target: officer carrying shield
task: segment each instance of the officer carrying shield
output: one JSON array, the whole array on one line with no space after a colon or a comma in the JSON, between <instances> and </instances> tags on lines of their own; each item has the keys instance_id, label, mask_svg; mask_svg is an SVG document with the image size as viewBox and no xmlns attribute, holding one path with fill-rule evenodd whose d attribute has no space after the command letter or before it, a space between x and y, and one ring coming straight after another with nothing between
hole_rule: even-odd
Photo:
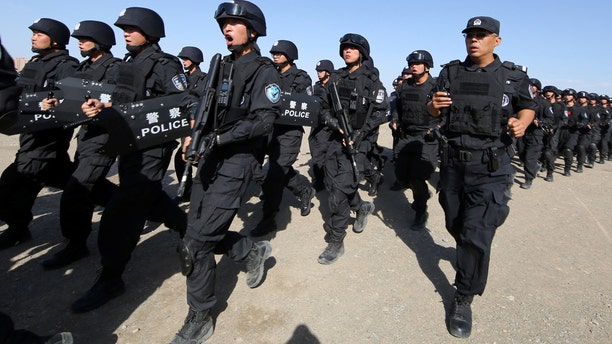
<instances>
[{"instance_id":1,"label":"officer carrying shield","mask_svg":"<svg viewBox=\"0 0 612 344\"><path fill-rule=\"evenodd\" d=\"M74 166L69 157L68 150L73 131L59 127L28 133L20 134L18 151L14 162L5 169L0 178L0 218L7 223L8 228L0 234L0 249L5 249L22 243L32 238L28 227L33 217L31 210L38 194L44 185L62 189L72 173ZM52 95L56 88L55 82L72 75L79 62L68 54L66 49L70 36L70 31L62 22L48 18L41 18L28 27L32 30L31 48L36 55L25 65L17 82L24 92L48 91L50 96L42 101L44 111L49 109L57 102Z\"/></svg>"},{"instance_id":2,"label":"officer carrying shield","mask_svg":"<svg viewBox=\"0 0 612 344\"><path fill-rule=\"evenodd\" d=\"M164 223L167 227L178 231L182 235L186 229L187 216L162 189L162 182L177 143L175 140L166 141L162 139L161 143L148 148L121 154L118 158L119 187L106 206L101 218L98 242L101 258L102 269L98 278L90 290L72 304L72 311L77 312L86 312L97 308L123 293L125 289L122 275L133 251L138 242L146 221L151 220ZM177 58L162 51L158 43L165 34L163 20L157 13L147 8L129 7L122 11L114 25L123 29L128 52L119 68L116 87L112 96L113 103L104 103L97 99L91 99L83 104L82 110L89 117L95 117L104 109L113 105L169 95L183 93L187 87L181 65Z\"/></svg>"},{"instance_id":3,"label":"officer carrying shield","mask_svg":"<svg viewBox=\"0 0 612 344\"><path fill-rule=\"evenodd\" d=\"M74 160L76 167L64 189L60 201L60 223L62 234L69 240L67 245L48 259L44 260L42 264L45 269L57 269L65 266L88 255L89 251L86 244L87 239L92 229L91 222L95 205L106 205L117 186L105 178L117 157L98 152L108 140L108 135L105 130L94 125L84 124L80 128L77 138L77 147ZM78 40L81 55L86 58L77 68L73 77L100 82L115 84L121 59L114 57L110 50L116 43L113 29L108 25L102 22L89 20L79 22L71 35Z\"/></svg>"},{"instance_id":4,"label":"officer carrying shield","mask_svg":"<svg viewBox=\"0 0 612 344\"><path fill-rule=\"evenodd\" d=\"M315 194L315 190L311 186L309 180L292 167L298 157L304 132L303 127L276 123L267 145L268 169L262 188L263 218L251 232L252 236L263 236L277 229L275 218L281 204L283 192L285 187L295 195L300 201L300 214L305 217L309 214L312 205L311 201ZM312 94L312 81L307 72L297 67L294 61L298 59L298 48L293 42L286 40L277 40L270 50L275 65L279 73L281 90L285 92Z\"/></svg>"}]
</instances>

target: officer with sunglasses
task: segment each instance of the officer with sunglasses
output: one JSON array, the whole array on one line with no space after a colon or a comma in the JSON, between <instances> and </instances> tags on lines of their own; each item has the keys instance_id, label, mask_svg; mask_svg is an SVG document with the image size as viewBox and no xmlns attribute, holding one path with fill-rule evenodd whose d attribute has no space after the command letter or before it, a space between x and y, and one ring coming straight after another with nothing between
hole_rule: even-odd
<instances>
[{"instance_id":1,"label":"officer with sunglasses","mask_svg":"<svg viewBox=\"0 0 612 344\"><path fill-rule=\"evenodd\" d=\"M439 201L445 213L446 228L456 241L456 272L455 281L456 291L448 317L448 331L455 337L465 338L470 336L472 325L471 303L475 295L482 295L487 281L492 240L498 227L502 225L509 213L510 190L513 183L514 169L511 162L513 138L522 136L534 117L536 104L529 93L529 76L510 62L503 62L493 51L501 42L499 21L490 17L480 16L469 19L463 32L468 56L463 62L456 60L446 64L440 74L430 100L427 104L429 113L435 117L443 116L445 122L443 128L448 141L448 148L443 151L440 172Z\"/></svg>"},{"instance_id":2,"label":"officer with sunglasses","mask_svg":"<svg viewBox=\"0 0 612 344\"><path fill-rule=\"evenodd\" d=\"M371 150L370 142L366 139L368 135L376 131L385 118L387 110L387 100L386 91L375 71L364 65L364 61L370 59L370 47L368 41L360 34L348 33L340 39L339 53L346 65L333 74L322 95L322 108L321 115L325 123L333 132L331 136L326 154L324 170L326 188L329 192L330 215L325 221L324 228L326 233L325 240L328 245L317 259L320 264L330 264L336 261L344 252L343 240L349 223L351 210L356 212L356 218L353 225L353 232L362 233L367 223L367 217L373 213L375 208L373 203L361 199L358 190L359 178L354 175L364 171L363 165L369 162L365 154ZM339 99L353 130L349 139L345 139L340 129L337 114L330 111L331 98L329 94L329 87L333 84L337 87ZM353 160L359 165L359 171L353 171ZM354 148L352 152L348 147L349 142Z\"/></svg>"}]
</instances>

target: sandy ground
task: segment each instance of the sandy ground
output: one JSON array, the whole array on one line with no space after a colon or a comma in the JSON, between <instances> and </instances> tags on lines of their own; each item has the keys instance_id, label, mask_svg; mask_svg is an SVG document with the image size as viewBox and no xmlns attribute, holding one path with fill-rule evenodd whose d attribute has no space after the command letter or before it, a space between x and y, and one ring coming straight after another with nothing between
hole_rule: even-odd
<instances>
[{"instance_id":1,"label":"sandy ground","mask_svg":"<svg viewBox=\"0 0 612 344\"><path fill-rule=\"evenodd\" d=\"M487 292L473 302L474 322L472 336L466 340L454 339L446 330L445 315L453 295L454 263L454 242L444 228L442 211L435 196L430 202L428 231L415 232L408 229L414 215L409 205L412 199L411 191L397 192L388 190L394 179L391 163L386 166L384 183L374 201L377 209L362 234L348 233L345 242L346 254L331 266L317 264L317 258L324 247L323 216L327 211L327 192L318 193L310 216L300 217L297 201L287 192L278 220L281 230L269 237L273 246L273 257L266 262L268 269L263 286L250 290L245 283L245 266L218 256L217 305L214 309L216 329L209 343L446 343L462 341L468 343L612 343L612 217L610 204L612 162L566 178L556 171L554 183L547 183L539 176L530 191L514 186L510 217L498 231L494 243ZM92 285L100 265L96 242L99 214L94 217L95 229L89 240L91 255L67 268L55 271L44 271L39 262L62 247L58 215L59 190L44 189L33 208L35 218L31 225L33 241L0 252L0 309L12 315L18 327L45 334L71 330L77 343L167 343L181 326L187 311L184 278L180 273L175 249L178 238L161 224L149 223L125 273L126 293L93 312L78 315L70 312L70 305ZM245 234L258 222L261 212L257 186L252 186L248 200L231 226ZM0 168L4 169L13 159L17 146L17 137L0 136ZM300 171L306 174L309 155L304 140L303 151L297 164ZM382 127L380 145L390 148L391 138L388 128ZM174 193L177 185L173 177L168 176L166 186L168 193ZM362 191L363 199L371 199L366 192ZM519 170L517 184L524 178Z\"/></svg>"}]
</instances>

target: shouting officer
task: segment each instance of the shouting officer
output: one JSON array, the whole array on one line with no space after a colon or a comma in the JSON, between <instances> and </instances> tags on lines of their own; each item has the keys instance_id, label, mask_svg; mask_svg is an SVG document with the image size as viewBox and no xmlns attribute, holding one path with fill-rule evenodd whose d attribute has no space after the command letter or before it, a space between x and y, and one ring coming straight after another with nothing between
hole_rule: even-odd
<instances>
[{"instance_id":1,"label":"shouting officer","mask_svg":"<svg viewBox=\"0 0 612 344\"><path fill-rule=\"evenodd\" d=\"M509 213L508 203L515 170L511 164L512 148L512 137L521 137L534 118L535 103L530 94L528 76L511 62L502 62L493 50L502 42L499 34L500 22L494 18L482 16L469 19L467 27L463 30L468 57L462 62L455 60L445 65L437 81L437 85L428 106L429 113L434 117L446 116L444 127L449 145L443 156L440 172L439 201L445 213L446 228L456 241L456 291L448 317L448 330L453 336L465 338L471 334L472 320L471 303L474 295L482 295L487 281L492 240L498 227L504 222Z\"/></svg>"},{"instance_id":2,"label":"shouting officer","mask_svg":"<svg viewBox=\"0 0 612 344\"><path fill-rule=\"evenodd\" d=\"M270 59L261 56L256 44L257 37L266 36L266 24L264 15L257 6L247 1L236 0L219 5L215 16L231 54L223 58L220 68L220 84L233 84L231 92L226 98L228 103L218 101L215 108L219 111L211 113L219 127L204 138L205 142L215 144L208 158L200 161L191 194L188 227L181 250L183 261L182 271L187 277L187 301L189 310L183 326L173 339L172 344L189 343L201 343L213 334L214 329L211 311L217 300L215 293L216 265L214 254L224 254L236 261L246 261L247 274L246 281L250 289L259 286L263 279L265 260L271 255L271 244L267 241L254 242L229 228L240 206L244 201L243 197L252 179L260 183L263 179L262 162L267 136L273 131L273 122L279 113L280 97L279 76Z\"/></svg>"},{"instance_id":3,"label":"shouting officer","mask_svg":"<svg viewBox=\"0 0 612 344\"><path fill-rule=\"evenodd\" d=\"M115 157L98 152L108 140L108 135L101 127L85 124L80 127L77 139L77 147L74 160L76 168L65 187L60 200L60 224L63 236L69 240L67 246L42 263L43 267L47 269L55 269L63 267L90 254L85 241L92 229L91 222L95 205L106 205L112 194L116 190L117 186L105 178L115 161ZM79 64L73 77L99 82L116 83L117 74L121 59L114 57L110 50L115 44L115 38L113 30L109 25L98 21L87 20L79 22L71 35L79 40L79 48L85 60Z\"/></svg>"},{"instance_id":4,"label":"shouting officer","mask_svg":"<svg viewBox=\"0 0 612 344\"><path fill-rule=\"evenodd\" d=\"M316 191L320 191L325 188L324 181L324 166L325 154L330 136L331 132L322 121L322 117L319 115L319 123L316 127L312 127L308 139L309 147L311 155L312 179L312 186ZM323 88L329 82L331 74L334 72L334 66L332 61L328 60L321 60L317 62L315 69L316 69L318 80L313 87L313 94L316 96L320 96L324 92Z\"/></svg>"},{"instance_id":5,"label":"shouting officer","mask_svg":"<svg viewBox=\"0 0 612 344\"><path fill-rule=\"evenodd\" d=\"M378 128L387 111L386 91L374 71L363 65L364 61L370 58L370 47L368 41L360 34L348 33L340 39L339 53L346 65L333 74L322 98L322 115L325 123L332 131L325 159L325 182L329 195L330 216L325 220L324 228L326 233L325 240L328 245L318 257L319 264L332 264L345 252L343 242L349 223L351 209L357 213L353 228L353 232L360 233L366 228L367 218L375 209L373 202L363 201L358 193L359 167L355 167L358 154L362 154L360 161L367 160L365 154L369 149L363 150L360 146L367 134ZM339 125L338 113L332 113L330 106L333 101L328 91L330 86L337 87L339 99L352 131L343 133ZM348 139L344 138L343 134L350 135Z\"/></svg>"},{"instance_id":6,"label":"shouting officer","mask_svg":"<svg viewBox=\"0 0 612 344\"><path fill-rule=\"evenodd\" d=\"M303 127L283 124L275 124L267 146L268 162L268 170L262 187L263 215L262 219L250 233L254 236L262 236L278 228L275 219L280 206L285 186L300 200L300 210L302 216L308 216L312 205L311 201L315 193L307 178L294 169L293 165L298 157L304 132ZM293 42L286 40L277 40L270 50L275 65L280 75L280 87L283 92L312 94L312 80L305 70L298 69L294 61L298 59L298 49Z\"/></svg>"},{"instance_id":7,"label":"shouting officer","mask_svg":"<svg viewBox=\"0 0 612 344\"><path fill-rule=\"evenodd\" d=\"M69 156L68 150L73 131L60 127L22 134L19 138L19 148L14 162L5 169L0 178L0 218L7 223L8 228L0 234L0 249L5 249L30 240L31 235L28 227L33 218L31 209L40 190L46 185L62 189L67 182L74 168ZM55 82L72 75L79 62L68 54L66 49L70 36L70 30L61 22L48 18L41 18L28 27L32 30L31 47L35 55L25 65L17 82L24 92L52 91L56 90ZM58 101L50 96L42 101L44 110L48 110Z\"/></svg>"},{"instance_id":8,"label":"shouting officer","mask_svg":"<svg viewBox=\"0 0 612 344\"><path fill-rule=\"evenodd\" d=\"M72 311L77 312L86 312L97 308L123 293L125 289L122 275L131 255L137 244L147 219L162 222L168 227L184 233L186 229L187 216L162 189L162 181L178 142L171 140L146 148L121 154L118 158L119 188L114 192L101 217L98 242L101 258L102 270L96 282L87 293L72 304ZM129 7L122 11L114 25L123 29L128 52L119 68L116 87L112 96L113 103L104 103L97 99L90 99L82 105L82 109L88 117L94 117L104 109L116 104L128 103L133 101L181 93L186 89L181 65L177 58L162 51L158 44L159 40L165 36L163 20L157 13L147 8Z\"/></svg>"},{"instance_id":9,"label":"shouting officer","mask_svg":"<svg viewBox=\"0 0 612 344\"><path fill-rule=\"evenodd\" d=\"M431 76L429 71L433 66L433 59L430 53L424 50L414 50L406 59L413 76L402 83L398 88L393 112L392 130L399 132L398 141L394 149L395 170L396 180L405 188L409 188L413 191L414 202L410 205L415 212L412 229L417 230L425 229L428 216L427 209L427 201L431 196L427 183L438 165L438 143L434 133L439 129L440 119L429 115L427 111L426 102L428 96L435 85L435 80Z\"/></svg>"}]
</instances>

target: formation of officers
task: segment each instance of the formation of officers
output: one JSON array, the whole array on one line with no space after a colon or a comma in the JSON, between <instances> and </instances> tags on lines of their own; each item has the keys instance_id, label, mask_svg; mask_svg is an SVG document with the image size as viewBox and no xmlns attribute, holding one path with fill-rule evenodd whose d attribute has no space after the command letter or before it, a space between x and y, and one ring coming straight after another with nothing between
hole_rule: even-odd
<instances>
[{"instance_id":1,"label":"formation of officers","mask_svg":"<svg viewBox=\"0 0 612 344\"><path fill-rule=\"evenodd\" d=\"M216 73L206 73L199 67L205 56L198 47L185 46L176 57L162 51L159 42L165 36L164 23L159 14L147 8L131 7L123 10L114 25L122 29L127 52L123 59L115 58L109 50L116 44L112 28L103 22L88 20L78 23L72 32L61 22L45 17L32 24L32 51L36 54L26 65L20 76L2 84L9 91L15 83L24 92L51 91L42 102L42 111L59 106L61 99L54 98L55 82L69 76L116 85L111 99L85 99L80 110L92 119L116 105L184 93L181 107L196 128L200 99L208 92L207 81L214 80L215 104L199 139L209 150L205 159L187 159L186 154L196 135L175 138L138 150L109 155L100 151L114 133L92 123L79 125L76 154L72 160L67 152L75 128L56 127L21 134L15 160L0 176L0 217L9 227L0 234L0 250L29 241L33 202L44 186L61 187L60 228L68 244L42 262L45 269L60 269L90 254L86 242L92 229L92 217L95 206L104 206L97 239L102 268L94 285L72 304L72 311L80 313L96 309L124 292L123 273L147 220L161 222L178 233L181 271L186 277L188 312L185 322L171 343L202 343L215 331L211 311L215 304L215 254L225 254L236 262L245 262L249 288L260 286L272 248L269 241L257 239L278 230L276 216L286 202L282 201L285 186L296 197L302 217L310 215L314 194L327 189L328 206L322 232L326 246L317 259L320 264L332 264L344 254L344 239L351 224L353 233L362 233L375 209L374 203L361 199L359 185L364 182L369 196L376 198L386 158L377 142L380 126L388 122L393 134L394 190L412 190L413 230L426 230L430 192L427 184L436 170L440 171L439 202L444 211L446 228L456 241L456 291L447 319L448 332L457 337L470 337L472 322L471 304L474 296L485 292L492 239L509 214L508 199L515 171L511 158L518 156L525 172L524 190L530 188L539 170L546 171L546 181L552 182L557 156L565 160L564 175L570 176L574 155L578 156L575 173L609 159L611 117L606 96L549 86L544 87L513 62L502 62L493 50L501 43L500 22L485 16L470 18L464 30L467 58L446 63L437 79L429 73L435 62L427 50L416 50L407 55L407 64L389 96L378 75L366 37L350 32L340 38L339 54L345 65L337 69L330 60L320 60L315 67L318 80L313 84L307 72L297 67L298 47L289 40L277 40L269 51L271 58L263 57L256 41L267 33L264 13L252 2L239 0L220 4L214 15L229 53L221 59ZM294 168L305 131L302 125L278 124L283 92L305 94L320 101L319 121L313 124L307 138L311 156L311 181ZM261 219L247 236L229 230L251 181L261 184ZM175 200L163 190L162 180L172 160L179 180L184 175L185 193ZM69 56L66 48L70 35L78 40L83 62ZM106 177L113 163L118 162L119 185L111 183ZM178 206L188 200L187 214Z\"/></svg>"}]
</instances>

